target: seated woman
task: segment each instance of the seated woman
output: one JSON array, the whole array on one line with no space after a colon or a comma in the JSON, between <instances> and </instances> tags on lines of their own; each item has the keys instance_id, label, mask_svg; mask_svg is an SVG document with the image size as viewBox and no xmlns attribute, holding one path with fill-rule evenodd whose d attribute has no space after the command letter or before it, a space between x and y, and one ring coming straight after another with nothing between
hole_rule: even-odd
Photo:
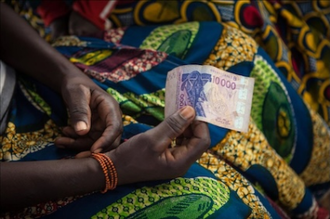
<instances>
[{"instance_id":1,"label":"seated woman","mask_svg":"<svg viewBox=\"0 0 330 219\"><path fill-rule=\"evenodd\" d=\"M164 4L160 1L138 1L130 5L117 7L110 16L114 24L126 27L128 23L148 26L134 26L114 29L104 32L104 39L70 37L62 38L53 43L54 47L85 73L93 78L94 82L113 97L118 102L123 113L123 126L122 143L117 149L107 148L109 155L123 149L122 162L110 156L116 168L124 167L137 174L133 176L141 180L139 171L149 170L155 174L152 164L144 165L144 148L136 148L128 142L137 142L135 146L142 147L140 138L133 137L150 129L155 140L144 139L152 146L163 141L161 137L153 133L151 127L162 124L165 92L164 87L167 72L178 66L192 63L212 65L230 72L256 78L249 130L243 133L208 125L211 141L209 149L192 165L184 176L172 180L137 183L121 186L105 194L95 193L77 197L68 197L25 209L21 214L42 215L52 213L47 217L144 217L159 218L166 217L189 218L207 217L232 218L285 218L292 217L315 218L328 218L328 212L322 208L330 184L330 139L327 122L326 105L311 97L315 88L309 72L302 72L299 79L296 73L303 69L296 61L299 54L294 47L286 47L272 23L276 17L279 22L286 17L292 29L299 27L306 32L292 31L290 40L300 39L299 44L305 46L306 53L301 54L304 58L297 60L317 60L318 66L309 65L309 69L319 72L320 91L326 91L329 72L321 70L328 65L325 61L329 50L327 38L320 38L317 45L309 44L310 35L305 24L290 20L290 12L298 7L260 2L255 5L239 1L232 3L203 3L191 1ZM5 149L12 158L19 160L62 159L72 155L68 149L79 149L85 136L80 137L69 126L63 129L63 136L57 139L56 144L65 149L55 149L51 143L38 148L36 143L23 144L23 139L15 142L23 148L34 150L29 153ZM60 125L63 113L59 112L60 105L54 95L36 82L22 77L20 84L21 96L13 98L29 99L35 107L28 112L32 115L42 112ZM27 133L41 133L21 124L18 118L11 117L11 121L2 141L7 141ZM198 19L200 14L208 15L210 19L224 22L186 22ZM158 8L162 8L158 15L166 12L167 16L150 16ZM304 90L305 103L298 93L300 89ZM50 126L44 121L38 121L38 125ZM81 150L90 149L90 143ZM11 113L23 113L14 109ZM77 155L84 158L86 152ZM64 196L79 194L63 193ZM260 47L250 36L254 36ZM52 132L52 137L60 134ZM316 7L325 7L321 3ZM46 138L40 135L36 139ZM57 186L57 180L51 187ZM52 138L45 134L52 143ZM260 46L266 48L267 54Z\"/></svg>"},{"instance_id":2,"label":"seated woman","mask_svg":"<svg viewBox=\"0 0 330 219\"><path fill-rule=\"evenodd\" d=\"M189 167L207 148L209 144L209 135L206 123L194 121L195 114L192 107L183 108L150 131L134 137L118 146L122 130L121 113L118 105L113 98L101 89L79 70L42 39L17 15L7 6L1 3L1 25L2 29L1 54L1 59L18 70L31 76L60 93L67 105L72 127L67 127L62 130L76 136L76 141L70 146L83 152L76 157L89 157L89 158L26 162L1 162L1 209L2 213L47 201L70 196L82 195L100 190L105 192L119 185L143 181L169 179L184 174ZM56 126L51 119L47 121L43 130L37 131L40 136L30 137L17 133L11 136L12 130L19 131L36 129L40 119L33 114L26 114L29 118L19 118L23 115L18 114L14 121L20 121L20 125L30 121L33 125L26 127L19 127L9 121L5 135L1 137L2 146L1 151L1 158L5 161L15 161L32 151L26 148L19 152L17 146L34 142L41 148L49 145L58 133ZM173 138L178 138L181 134L185 138L185 142L181 145L171 149L167 147ZM18 90L14 98L26 110L30 107L22 98L22 90ZM102 163L110 159L106 157L110 157L115 166L114 170L109 170L109 177ZM66 138L58 138L57 145L72 143L72 139ZM114 180L110 188L105 183L107 179ZM42 104L37 109L41 110L50 107ZM29 83L27 78L17 83ZM7 67L1 62L1 71ZM9 97L1 96L2 100ZM59 98L52 93L52 97ZM15 27L10 23L15 22ZM189 128L189 132L184 131ZM17 139L19 134L21 138Z\"/></svg>"}]
</instances>

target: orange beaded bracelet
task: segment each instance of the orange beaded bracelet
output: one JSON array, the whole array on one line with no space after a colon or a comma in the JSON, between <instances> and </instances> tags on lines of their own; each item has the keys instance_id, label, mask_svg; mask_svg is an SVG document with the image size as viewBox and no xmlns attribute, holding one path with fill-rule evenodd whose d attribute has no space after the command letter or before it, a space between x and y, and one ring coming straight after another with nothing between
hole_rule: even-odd
<instances>
[{"instance_id":1,"label":"orange beaded bracelet","mask_svg":"<svg viewBox=\"0 0 330 219\"><path fill-rule=\"evenodd\" d=\"M112 190L116 188L118 180L117 176L117 172L113 163L109 157L102 153L92 153L92 155L91 156L99 162L103 171L105 176L106 184L105 189L100 192L103 193L104 193L108 191L108 190ZM110 177L109 175L110 173Z\"/></svg>"}]
</instances>

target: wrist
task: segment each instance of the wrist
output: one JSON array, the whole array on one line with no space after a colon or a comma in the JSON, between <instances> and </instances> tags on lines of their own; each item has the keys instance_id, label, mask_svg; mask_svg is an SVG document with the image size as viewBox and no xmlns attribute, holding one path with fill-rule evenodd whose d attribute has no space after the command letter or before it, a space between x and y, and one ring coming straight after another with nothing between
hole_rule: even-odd
<instances>
[{"instance_id":1,"label":"wrist","mask_svg":"<svg viewBox=\"0 0 330 219\"><path fill-rule=\"evenodd\" d=\"M103 173L104 185L103 189L101 189L101 193L104 193L110 190L114 190L116 187L118 182L117 173L116 169L110 157L103 153L92 153L91 156L94 160L96 160L101 168ZM99 171L100 168L94 170Z\"/></svg>"},{"instance_id":2,"label":"wrist","mask_svg":"<svg viewBox=\"0 0 330 219\"><path fill-rule=\"evenodd\" d=\"M66 62L57 62L61 64L59 64L54 67L53 75L56 75L56 78L51 82L50 86L58 92L62 93L63 89L67 89L68 87L69 86L77 84L87 84L83 82L87 79L90 80L83 72L67 60L64 61Z\"/></svg>"},{"instance_id":3,"label":"wrist","mask_svg":"<svg viewBox=\"0 0 330 219\"><path fill-rule=\"evenodd\" d=\"M100 165L104 174L105 180L105 187L102 191L101 189L101 193L104 193L110 190L114 190L116 187L118 182L117 173L116 169L112 161L108 156L103 153L92 153L92 157L99 162Z\"/></svg>"},{"instance_id":4,"label":"wrist","mask_svg":"<svg viewBox=\"0 0 330 219\"><path fill-rule=\"evenodd\" d=\"M79 158L82 159L87 159L88 161L88 167L90 174L90 176L95 184L96 185L95 188L96 191L100 191L104 189L105 183L105 176L102 170L102 168L97 160L91 157L87 158Z\"/></svg>"},{"instance_id":5,"label":"wrist","mask_svg":"<svg viewBox=\"0 0 330 219\"><path fill-rule=\"evenodd\" d=\"M126 162L120 162L120 159L117 159L116 153L116 149L115 149L106 153L106 154L112 161L116 169L118 182L116 183L119 185L123 185L128 184L133 182L132 178L131 177L127 177L128 175L127 173L130 171L126 171L125 168L127 167L128 163Z\"/></svg>"}]
</instances>

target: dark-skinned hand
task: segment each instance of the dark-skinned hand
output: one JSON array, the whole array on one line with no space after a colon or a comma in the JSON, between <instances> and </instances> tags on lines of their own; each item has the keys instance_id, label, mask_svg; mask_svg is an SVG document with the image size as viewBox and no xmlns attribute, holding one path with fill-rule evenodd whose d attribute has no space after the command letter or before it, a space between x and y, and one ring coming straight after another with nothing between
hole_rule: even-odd
<instances>
[{"instance_id":1,"label":"dark-skinned hand","mask_svg":"<svg viewBox=\"0 0 330 219\"><path fill-rule=\"evenodd\" d=\"M63 84L61 91L62 96L68 108L71 125L63 128L63 132L64 136L56 139L55 143L58 147L62 147L79 151L105 152L117 147L119 144L122 131L122 126L121 111L118 104L111 95L107 93L97 86L94 82L84 75L80 76L67 78Z\"/></svg>"},{"instance_id":2,"label":"dark-skinned hand","mask_svg":"<svg viewBox=\"0 0 330 219\"><path fill-rule=\"evenodd\" d=\"M195 116L195 112L191 106L183 108L167 118L156 127L144 133L134 136L115 149L106 154L112 159L118 174L118 185L144 181L169 179L184 175L188 169L208 148L210 143L210 139L208 127L206 123L198 121L194 121ZM171 141L176 138L176 147L171 147Z\"/></svg>"}]
</instances>

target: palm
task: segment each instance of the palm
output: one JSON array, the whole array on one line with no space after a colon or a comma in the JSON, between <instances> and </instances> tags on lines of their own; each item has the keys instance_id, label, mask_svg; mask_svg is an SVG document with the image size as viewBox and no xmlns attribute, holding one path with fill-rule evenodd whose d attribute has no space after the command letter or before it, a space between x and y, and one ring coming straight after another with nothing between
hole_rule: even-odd
<instances>
[{"instance_id":1,"label":"palm","mask_svg":"<svg viewBox=\"0 0 330 219\"><path fill-rule=\"evenodd\" d=\"M202 122L194 121L192 124L186 123L181 126L179 130L173 130L173 124L170 128L167 122L163 122L156 127L144 133L134 136L114 150L109 152L109 155L115 164L122 184L142 181L167 179L179 176L185 173L190 166L206 149L209 144L209 137L208 128L206 124ZM175 147L171 148L171 139L176 138L177 143Z\"/></svg>"}]
</instances>

